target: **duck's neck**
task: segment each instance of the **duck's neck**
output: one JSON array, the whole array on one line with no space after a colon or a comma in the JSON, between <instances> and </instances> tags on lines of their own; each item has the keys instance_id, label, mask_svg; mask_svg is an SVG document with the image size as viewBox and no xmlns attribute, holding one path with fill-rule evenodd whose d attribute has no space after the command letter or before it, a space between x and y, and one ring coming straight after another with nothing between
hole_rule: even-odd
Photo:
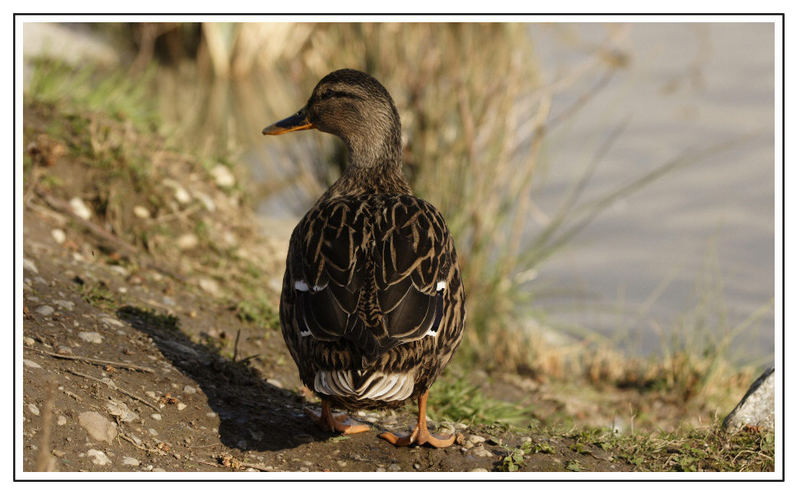
<instances>
[{"instance_id":1,"label":"duck's neck","mask_svg":"<svg viewBox=\"0 0 800 495\"><path fill-rule=\"evenodd\" d=\"M402 149L399 118L390 125L365 126L351 136L341 136L348 150L348 165L342 175L330 189L328 197L344 195L373 194L411 194L411 189L402 173Z\"/></svg>"}]
</instances>

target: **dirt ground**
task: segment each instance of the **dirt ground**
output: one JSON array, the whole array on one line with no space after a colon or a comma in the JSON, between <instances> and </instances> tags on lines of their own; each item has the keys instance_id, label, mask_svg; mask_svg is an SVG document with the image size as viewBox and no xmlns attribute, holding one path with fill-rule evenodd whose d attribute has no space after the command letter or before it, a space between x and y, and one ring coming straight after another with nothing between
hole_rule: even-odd
<instances>
[{"instance_id":1,"label":"dirt ground","mask_svg":"<svg viewBox=\"0 0 800 495\"><path fill-rule=\"evenodd\" d=\"M576 453L565 438L546 438L533 432L511 433L494 427L462 424L448 425L457 432L458 444L446 449L394 447L376 436L383 430L406 431L414 421L413 410L358 412L357 419L373 426L369 433L338 437L322 431L305 416L303 407L316 407L317 400L304 395L295 367L278 332L243 323L230 308L198 290L192 290L153 269L142 269L130 274L124 267L101 262L88 238L69 230L71 250L52 237L55 215L45 210L26 208L24 215L23 436L23 470L28 471L324 471L409 471L493 471L499 468L504 457L527 440L550 445L549 451L529 454L520 470L545 471L584 470L588 471L629 470L631 466L594 446Z\"/></svg>"}]
</instances>

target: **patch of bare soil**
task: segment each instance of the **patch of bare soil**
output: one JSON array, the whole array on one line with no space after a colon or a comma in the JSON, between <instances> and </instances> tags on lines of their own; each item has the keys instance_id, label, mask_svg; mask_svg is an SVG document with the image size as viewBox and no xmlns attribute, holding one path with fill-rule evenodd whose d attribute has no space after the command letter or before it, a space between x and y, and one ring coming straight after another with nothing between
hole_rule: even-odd
<instances>
[{"instance_id":1,"label":"patch of bare soil","mask_svg":"<svg viewBox=\"0 0 800 495\"><path fill-rule=\"evenodd\" d=\"M410 412L363 412L356 418L373 426L371 432L352 436L336 436L320 431L302 412L310 404L302 392L296 370L278 331L241 323L232 310L211 297L192 291L154 270L142 269L135 273L93 257L90 239L71 229L66 236L85 250L69 250L53 238L54 216L26 209L24 220L23 470L97 471L490 471L498 469L507 455L526 440L548 443L552 451L528 455L520 470L551 471L579 468L596 471L628 469L628 465L593 445L581 454L571 449L568 440L545 438L541 435L504 432L491 427L456 425L460 444L447 449L397 448L376 437L383 429L406 430L415 420Z\"/></svg>"}]
</instances>

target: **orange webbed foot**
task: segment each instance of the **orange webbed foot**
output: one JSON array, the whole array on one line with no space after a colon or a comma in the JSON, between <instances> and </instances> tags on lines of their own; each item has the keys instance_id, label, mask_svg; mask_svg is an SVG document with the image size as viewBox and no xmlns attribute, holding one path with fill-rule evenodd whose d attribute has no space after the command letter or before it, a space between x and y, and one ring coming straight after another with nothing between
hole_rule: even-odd
<instances>
[{"instance_id":1,"label":"orange webbed foot","mask_svg":"<svg viewBox=\"0 0 800 495\"><path fill-rule=\"evenodd\" d=\"M321 412L318 414L307 407L303 411L324 430L334 432L338 432L344 434L355 434L369 431L369 426L352 420L347 414L333 415L330 409L330 405L325 401L323 401Z\"/></svg>"}]
</instances>

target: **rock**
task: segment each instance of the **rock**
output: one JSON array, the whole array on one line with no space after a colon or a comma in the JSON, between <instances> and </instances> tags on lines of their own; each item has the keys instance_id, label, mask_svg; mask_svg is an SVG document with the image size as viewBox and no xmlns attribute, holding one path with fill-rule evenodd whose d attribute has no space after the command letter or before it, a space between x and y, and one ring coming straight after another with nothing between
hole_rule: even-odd
<instances>
[{"instance_id":1,"label":"rock","mask_svg":"<svg viewBox=\"0 0 800 495\"><path fill-rule=\"evenodd\" d=\"M140 462L136 459L131 457L123 456L122 461L123 465L135 466L139 466Z\"/></svg>"},{"instance_id":2,"label":"rock","mask_svg":"<svg viewBox=\"0 0 800 495\"><path fill-rule=\"evenodd\" d=\"M484 468L474 468L469 471L470 472L488 472L488 470Z\"/></svg>"},{"instance_id":3,"label":"rock","mask_svg":"<svg viewBox=\"0 0 800 495\"><path fill-rule=\"evenodd\" d=\"M199 279L199 285L201 289L213 296L219 296L219 286L216 281L207 278Z\"/></svg>"},{"instance_id":4,"label":"rock","mask_svg":"<svg viewBox=\"0 0 800 495\"><path fill-rule=\"evenodd\" d=\"M56 243L61 244L66 240L66 236L63 230L59 229L54 229L51 231L51 235L56 242Z\"/></svg>"},{"instance_id":5,"label":"rock","mask_svg":"<svg viewBox=\"0 0 800 495\"><path fill-rule=\"evenodd\" d=\"M162 418L161 414L156 413L152 413L154 414L151 414L151 418L157 421L161 421L162 419Z\"/></svg>"},{"instance_id":6,"label":"rock","mask_svg":"<svg viewBox=\"0 0 800 495\"><path fill-rule=\"evenodd\" d=\"M23 341L25 345L32 346L35 344L35 340L33 338L29 337L25 336L27 337L23 337Z\"/></svg>"},{"instance_id":7,"label":"rock","mask_svg":"<svg viewBox=\"0 0 800 495\"><path fill-rule=\"evenodd\" d=\"M75 303L71 301L63 300L54 300L53 303L60 308L64 310L71 311L75 308Z\"/></svg>"},{"instance_id":8,"label":"rock","mask_svg":"<svg viewBox=\"0 0 800 495\"><path fill-rule=\"evenodd\" d=\"M59 415L57 419L57 424L58 426L62 426L66 424L67 423L67 419L65 416L61 415Z\"/></svg>"},{"instance_id":9,"label":"rock","mask_svg":"<svg viewBox=\"0 0 800 495\"><path fill-rule=\"evenodd\" d=\"M85 429L93 439L100 441L105 441L110 444L117 435L117 430L116 425L108 420L102 415L93 411L84 412L79 415L79 424Z\"/></svg>"},{"instance_id":10,"label":"rock","mask_svg":"<svg viewBox=\"0 0 800 495\"><path fill-rule=\"evenodd\" d=\"M480 445L470 451L470 454L479 457L491 457L495 454L493 454L487 450L484 446Z\"/></svg>"},{"instance_id":11,"label":"rock","mask_svg":"<svg viewBox=\"0 0 800 495\"><path fill-rule=\"evenodd\" d=\"M129 275L129 270L122 266L118 265L112 265L108 266L109 270L114 272L118 274L123 277L127 278Z\"/></svg>"},{"instance_id":12,"label":"rock","mask_svg":"<svg viewBox=\"0 0 800 495\"><path fill-rule=\"evenodd\" d=\"M282 389L283 385L279 380L272 378L268 379L267 378L267 383L277 388ZM359 413L361 412L360 410Z\"/></svg>"},{"instance_id":13,"label":"rock","mask_svg":"<svg viewBox=\"0 0 800 495\"><path fill-rule=\"evenodd\" d=\"M40 369L41 367L39 364L31 360L25 359L23 361L24 366L35 369Z\"/></svg>"},{"instance_id":14,"label":"rock","mask_svg":"<svg viewBox=\"0 0 800 495\"><path fill-rule=\"evenodd\" d=\"M199 191L194 192L195 197L202 202L207 211L214 212L216 208L215 204L211 197Z\"/></svg>"},{"instance_id":15,"label":"rock","mask_svg":"<svg viewBox=\"0 0 800 495\"><path fill-rule=\"evenodd\" d=\"M113 400L113 399L107 402L106 408L110 414L114 416L119 418L119 420L127 423L137 419L138 415L134 412L130 410L124 402Z\"/></svg>"},{"instance_id":16,"label":"rock","mask_svg":"<svg viewBox=\"0 0 800 495\"><path fill-rule=\"evenodd\" d=\"M183 389L183 392L187 394L195 394L197 391L198 390L194 387L190 385L186 385Z\"/></svg>"},{"instance_id":17,"label":"rock","mask_svg":"<svg viewBox=\"0 0 800 495\"><path fill-rule=\"evenodd\" d=\"M216 165L210 172L214 179L217 184L221 187L225 188L233 186L235 183L235 178L228 168L223 165Z\"/></svg>"},{"instance_id":18,"label":"rock","mask_svg":"<svg viewBox=\"0 0 800 495\"><path fill-rule=\"evenodd\" d=\"M36 310L37 313L43 316L49 316L53 314L54 310L51 306L45 305L42 306L39 306Z\"/></svg>"},{"instance_id":19,"label":"rock","mask_svg":"<svg viewBox=\"0 0 800 495\"><path fill-rule=\"evenodd\" d=\"M187 406L185 403L179 402L177 405L177 409L180 411L184 410Z\"/></svg>"},{"instance_id":20,"label":"rock","mask_svg":"<svg viewBox=\"0 0 800 495\"><path fill-rule=\"evenodd\" d=\"M759 427L769 429L774 429L774 366L770 366L750 387L740 402L723 421L723 428L729 432L734 432L746 426Z\"/></svg>"},{"instance_id":21,"label":"rock","mask_svg":"<svg viewBox=\"0 0 800 495\"><path fill-rule=\"evenodd\" d=\"M31 403L32 404L28 404L28 409L30 412L36 416L40 416L40 412L37 406L36 405Z\"/></svg>"},{"instance_id":22,"label":"rock","mask_svg":"<svg viewBox=\"0 0 800 495\"><path fill-rule=\"evenodd\" d=\"M77 216L87 221L92 215L91 211L86 205L80 197L73 197L69 202L70 207Z\"/></svg>"},{"instance_id":23,"label":"rock","mask_svg":"<svg viewBox=\"0 0 800 495\"><path fill-rule=\"evenodd\" d=\"M148 428L148 432L151 436L156 437L160 436L159 435L158 431L152 428Z\"/></svg>"},{"instance_id":24,"label":"rock","mask_svg":"<svg viewBox=\"0 0 800 495\"><path fill-rule=\"evenodd\" d=\"M68 355L72 355L73 353L72 349L71 348L67 346L61 345L57 349L60 354Z\"/></svg>"},{"instance_id":25,"label":"rock","mask_svg":"<svg viewBox=\"0 0 800 495\"><path fill-rule=\"evenodd\" d=\"M104 323L110 326L118 327L122 327L125 325L124 324L115 318L108 316L106 317L102 317L101 320Z\"/></svg>"},{"instance_id":26,"label":"rock","mask_svg":"<svg viewBox=\"0 0 800 495\"><path fill-rule=\"evenodd\" d=\"M111 460L108 458L104 452L95 449L91 449L86 453L91 457L93 457L92 462L97 465L104 465L111 464Z\"/></svg>"},{"instance_id":27,"label":"rock","mask_svg":"<svg viewBox=\"0 0 800 495\"><path fill-rule=\"evenodd\" d=\"M146 219L150 217L150 213L148 209L146 207L139 205L137 205L133 207L133 214L139 218Z\"/></svg>"},{"instance_id":28,"label":"rock","mask_svg":"<svg viewBox=\"0 0 800 495\"><path fill-rule=\"evenodd\" d=\"M481 436L472 434L474 435L470 435L465 439L468 441L473 443L474 444L478 444L486 442L485 438Z\"/></svg>"},{"instance_id":29,"label":"rock","mask_svg":"<svg viewBox=\"0 0 800 495\"><path fill-rule=\"evenodd\" d=\"M96 332L81 332L77 335L83 340L90 343L101 344L103 340L102 336Z\"/></svg>"},{"instance_id":30,"label":"rock","mask_svg":"<svg viewBox=\"0 0 800 495\"><path fill-rule=\"evenodd\" d=\"M38 274L38 270L36 266L31 260L27 259L23 259L23 266L24 270L32 271L34 273Z\"/></svg>"},{"instance_id":31,"label":"rock","mask_svg":"<svg viewBox=\"0 0 800 495\"><path fill-rule=\"evenodd\" d=\"M172 188L175 194L175 198L179 203L184 204L188 203L191 199L191 195L178 183L170 179L164 179L163 182L164 185Z\"/></svg>"},{"instance_id":32,"label":"rock","mask_svg":"<svg viewBox=\"0 0 800 495\"><path fill-rule=\"evenodd\" d=\"M195 234L191 233L187 233L180 236L176 241L178 248L182 250L188 250L196 247L199 243L199 239Z\"/></svg>"}]
</instances>

